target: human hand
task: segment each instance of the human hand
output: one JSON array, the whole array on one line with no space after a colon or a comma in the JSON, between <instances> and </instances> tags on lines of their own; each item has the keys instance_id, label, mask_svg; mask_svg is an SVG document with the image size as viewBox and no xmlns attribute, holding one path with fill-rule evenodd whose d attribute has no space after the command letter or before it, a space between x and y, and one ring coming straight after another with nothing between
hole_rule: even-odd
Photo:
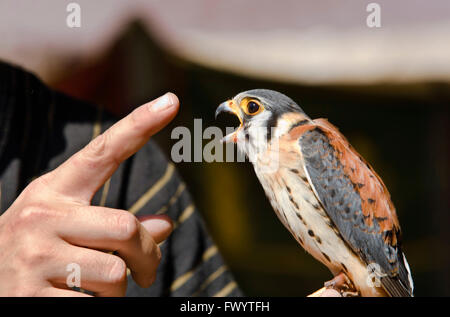
<instances>
[{"instance_id":1,"label":"human hand","mask_svg":"<svg viewBox=\"0 0 450 317\"><path fill-rule=\"evenodd\" d=\"M93 293L98 296L123 296L126 290L127 274L127 267L130 268L133 279L142 287L148 287L153 283L161 256L158 244L167 238L172 230L172 224L169 218L164 216L154 216L141 224L135 216L124 210L93 206L90 203L95 193L114 172L122 162L139 150L148 140L150 136L157 132L173 119L179 108L178 98L173 94L169 93L140 107L93 140L85 147L54 170L36 179L28 185L11 206L0 218L0 296L88 296L87 294L74 291L66 285L68 263L77 263L80 267L80 287ZM103 251L115 251L113 255Z\"/></svg>"}]
</instances>

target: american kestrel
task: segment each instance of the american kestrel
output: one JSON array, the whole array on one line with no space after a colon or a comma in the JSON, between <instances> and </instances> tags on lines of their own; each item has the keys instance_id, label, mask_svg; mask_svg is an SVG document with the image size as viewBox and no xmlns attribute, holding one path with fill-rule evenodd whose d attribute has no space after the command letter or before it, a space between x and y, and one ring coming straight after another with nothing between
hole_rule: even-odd
<instances>
[{"instance_id":1,"label":"american kestrel","mask_svg":"<svg viewBox=\"0 0 450 317\"><path fill-rule=\"evenodd\" d=\"M224 138L224 142L235 142L240 151L245 153L253 164L257 176L279 219L303 248L330 269L335 278L325 283L325 287L337 289L344 295L379 296L413 296L413 282L409 266L401 246L401 230L389 192L380 178L373 169L355 150L337 128L325 119L310 119L292 99L278 92L264 89L256 89L240 93L217 108L216 116L222 112L231 112L239 118L241 124L235 131Z\"/></svg>"}]
</instances>

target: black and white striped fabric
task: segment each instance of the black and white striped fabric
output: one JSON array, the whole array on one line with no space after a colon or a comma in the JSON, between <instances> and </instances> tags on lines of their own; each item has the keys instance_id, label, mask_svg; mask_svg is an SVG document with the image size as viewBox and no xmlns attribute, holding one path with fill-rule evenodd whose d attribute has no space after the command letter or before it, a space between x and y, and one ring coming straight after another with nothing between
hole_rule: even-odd
<instances>
[{"instance_id":1,"label":"black and white striped fabric","mask_svg":"<svg viewBox=\"0 0 450 317\"><path fill-rule=\"evenodd\" d=\"M95 205L128 210L139 217L151 214L167 214L175 221L175 228L172 234L161 246L163 256L155 283L149 288L145 289L138 287L130 277L126 296L240 296L241 292L210 237L185 185L180 179L173 164L169 162L155 144L151 140L136 154L124 163L96 194L92 202ZM6 210L31 180L55 168L84 146L93 138L113 124L115 119L98 108L49 89L33 75L19 68L0 62L0 214Z\"/></svg>"}]
</instances>

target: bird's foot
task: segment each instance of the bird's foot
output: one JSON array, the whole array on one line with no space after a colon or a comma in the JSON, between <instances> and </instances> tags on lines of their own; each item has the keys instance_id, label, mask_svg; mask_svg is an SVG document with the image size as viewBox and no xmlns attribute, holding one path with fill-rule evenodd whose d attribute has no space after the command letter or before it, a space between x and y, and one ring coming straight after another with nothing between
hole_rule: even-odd
<instances>
[{"instance_id":1,"label":"bird's foot","mask_svg":"<svg viewBox=\"0 0 450 317\"><path fill-rule=\"evenodd\" d=\"M359 292L356 289L351 281L347 276L345 273L342 272L337 275L331 280L324 283L325 288L329 288L333 289L337 291L344 297L353 297L360 296Z\"/></svg>"}]
</instances>

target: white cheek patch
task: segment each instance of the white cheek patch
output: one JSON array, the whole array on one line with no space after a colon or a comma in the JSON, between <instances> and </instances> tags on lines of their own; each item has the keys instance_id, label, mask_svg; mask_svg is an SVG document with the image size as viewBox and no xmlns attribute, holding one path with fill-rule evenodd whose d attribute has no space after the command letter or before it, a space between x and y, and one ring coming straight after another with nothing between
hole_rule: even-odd
<instances>
[{"instance_id":1,"label":"white cheek patch","mask_svg":"<svg viewBox=\"0 0 450 317\"><path fill-rule=\"evenodd\" d=\"M277 123L274 136L277 138L281 137L284 134L288 132L292 125L292 123L288 121L284 120L278 120Z\"/></svg>"},{"instance_id":2,"label":"white cheek patch","mask_svg":"<svg viewBox=\"0 0 450 317\"><path fill-rule=\"evenodd\" d=\"M267 136L269 132L267 127L267 123L271 116L271 113L268 111L264 111L259 114L251 118L248 123L246 129L240 129L237 135L238 139L238 148L242 151L251 159L255 154L264 152L267 148ZM246 133L248 134L246 138Z\"/></svg>"},{"instance_id":3,"label":"white cheek patch","mask_svg":"<svg viewBox=\"0 0 450 317\"><path fill-rule=\"evenodd\" d=\"M267 123L271 117L272 115L270 111L265 110L260 113L252 117L250 121L249 122L249 128L254 127L258 127L265 128L267 127Z\"/></svg>"}]
</instances>

